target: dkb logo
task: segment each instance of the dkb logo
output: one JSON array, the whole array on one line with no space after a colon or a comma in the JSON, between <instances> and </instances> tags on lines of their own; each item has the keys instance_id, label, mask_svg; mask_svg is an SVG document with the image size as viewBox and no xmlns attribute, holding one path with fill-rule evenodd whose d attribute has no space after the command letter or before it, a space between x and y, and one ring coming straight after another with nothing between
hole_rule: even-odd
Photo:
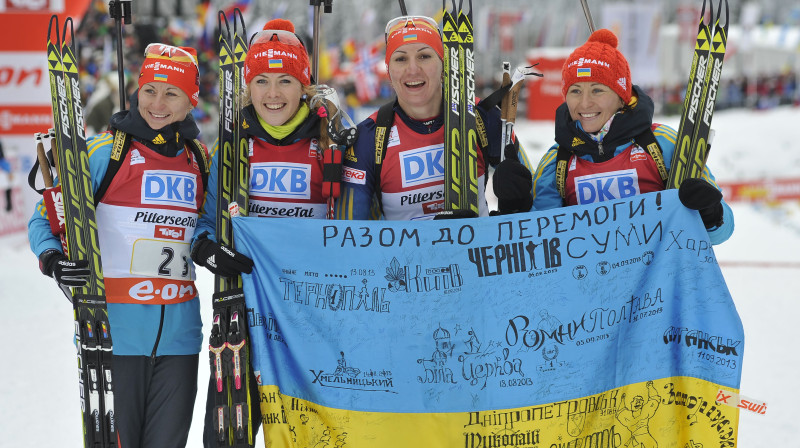
<instances>
[{"instance_id":1,"label":"dkb logo","mask_svg":"<svg viewBox=\"0 0 800 448\"><path fill-rule=\"evenodd\" d=\"M276 198L310 199L311 192L310 185L311 169L309 165L303 164L280 162L258 163L252 164L251 175L251 193L255 195L261 195Z\"/></svg>"},{"instance_id":2,"label":"dkb logo","mask_svg":"<svg viewBox=\"0 0 800 448\"><path fill-rule=\"evenodd\" d=\"M575 179L575 187L577 200L578 204L587 204L630 197L639 194L639 190L638 176L635 169L623 170L577 177Z\"/></svg>"},{"instance_id":3,"label":"dkb logo","mask_svg":"<svg viewBox=\"0 0 800 448\"><path fill-rule=\"evenodd\" d=\"M167 171L145 170L142 183L141 198L142 204L153 205L159 205L182 206L195 209L196 205L197 184L195 175L177 171Z\"/></svg>"},{"instance_id":4,"label":"dkb logo","mask_svg":"<svg viewBox=\"0 0 800 448\"><path fill-rule=\"evenodd\" d=\"M444 179L444 167L442 162L443 156L443 145L439 144L402 152L399 154L402 174L402 186L407 187L419 185Z\"/></svg>"}]
</instances>

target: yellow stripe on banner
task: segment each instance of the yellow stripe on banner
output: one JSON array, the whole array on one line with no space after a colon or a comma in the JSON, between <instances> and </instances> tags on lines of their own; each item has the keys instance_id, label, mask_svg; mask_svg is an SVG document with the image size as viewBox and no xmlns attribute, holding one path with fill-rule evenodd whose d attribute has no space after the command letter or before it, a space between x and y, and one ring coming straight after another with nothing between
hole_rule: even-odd
<instances>
[{"instance_id":1,"label":"yellow stripe on banner","mask_svg":"<svg viewBox=\"0 0 800 448\"><path fill-rule=\"evenodd\" d=\"M707 381L689 377L673 377L625 386L591 396L520 408L469 412L435 413L410 413L364 412L326 407L304 400L281 394L277 386L260 386L264 433L266 446L294 447L345 446L352 448L464 447L468 448L491 447L619 447L624 446L659 447L736 447L738 431L739 408L714 402L720 389L735 391ZM527 384L510 384L506 387L526 388ZM432 399L429 405L435 408L436 402Z\"/></svg>"}]
</instances>

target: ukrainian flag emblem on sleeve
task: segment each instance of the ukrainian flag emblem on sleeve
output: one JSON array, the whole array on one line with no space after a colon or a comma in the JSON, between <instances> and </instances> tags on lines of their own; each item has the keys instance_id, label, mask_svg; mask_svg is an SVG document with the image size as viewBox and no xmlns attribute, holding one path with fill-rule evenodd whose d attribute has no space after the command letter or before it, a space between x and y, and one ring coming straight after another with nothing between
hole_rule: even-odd
<instances>
[{"instance_id":1,"label":"ukrainian flag emblem on sleeve","mask_svg":"<svg viewBox=\"0 0 800 448\"><path fill-rule=\"evenodd\" d=\"M269 59L268 64L269 68L283 68L283 66L282 59Z\"/></svg>"}]
</instances>

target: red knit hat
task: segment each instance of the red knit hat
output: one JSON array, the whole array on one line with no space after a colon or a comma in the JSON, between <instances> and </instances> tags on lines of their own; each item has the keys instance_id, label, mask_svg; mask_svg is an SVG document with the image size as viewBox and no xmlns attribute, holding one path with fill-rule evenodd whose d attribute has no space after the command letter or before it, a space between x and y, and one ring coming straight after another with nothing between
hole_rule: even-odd
<instances>
[{"instance_id":1,"label":"red knit hat","mask_svg":"<svg viewBox=\"0 0 800 448\"><path fill-rule=\"evenodd\" d=\"M425 17L409 17L411 16L394 19L387 24L386 35L386 47L385 62L388 66L392 53L403 45L413 43L422 43L428 45L436 52L440 59L443 59L444 52L442 38L439 32L438 25L429 18ZM392 26L394 21L396 26Z\"/></svg>"},{"instance_id":2,"label":"red knit hat","mask_svg":"<svg viewBox=\"0 0 800 448\"><path fill-rule=\"evenodd\" d=\"M618 38L609 30L603 28L593 32L586 43L572 52L565 62L562 69L562 92L565 97L569 87L578 82L597 82L606 85L621 97L626 105L630 100L632 90L630 69L627 61L621 52L617 50Z\"/></svg>"},{"instance_id":3,"label":"red knit hat","mask_svg":"<svg viewBox=\"0 0 800 448\"><path fill-rule=\"evenodd\" d=\"M145 51L145 59L141 67L138 83L139 88L150 82L164 82L180 88L189 98L192 105L196 107L199 96L199 73L197 63L197 54L195 49L190 47L178 47L162 44L150 44Z\"/></svg>"},{"instance_id":4,"label":"red knit hat","mask_svg":"<svg viewBox=\"0 0 800 448\"><path fill-rule=\"evenodd\" d=\"M245 60L245 80L247 84L257 75L263 73L285 73L294 77L304 85L310 85L310 65L307 52L301 40L294 34L295 28L291 21L283 19L274 19L265 24L262 31L255 35Z\"/></svg>"}]
</instances>

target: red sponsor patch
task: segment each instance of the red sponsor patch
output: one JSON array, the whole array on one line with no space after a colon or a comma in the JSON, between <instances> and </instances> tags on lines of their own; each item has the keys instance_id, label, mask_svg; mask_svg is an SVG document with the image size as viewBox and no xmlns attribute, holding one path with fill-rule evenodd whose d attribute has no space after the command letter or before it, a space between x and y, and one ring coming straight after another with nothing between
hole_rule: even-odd
<instances>
[{"instance_id":1,"label":"red sponsor patch","mask_svg":"<svg viewBox=\"0 0 800 448\"><path fill-rule=\"evenodd\" d=\"M634 153L632 152L630 156L630 161L632 162L645 161L647 160L647 156L644 152L640 152Z\"/></svg>"},{"instance_id":2,"label":"red sponsor patch","mask_svg":"<svg viewBox=\"0 0 800 448\"><path fill-rule=\"evenodd\" d=\"M343 180L351 183L364 185L366 181L366 176L365 171L355 169L348 167L343 167Z\"/></svg>"},{"instance_id":3,"label":"red sponsor patch","mask_svg":"<svg viewBox=\"0 0 800 448\"><path fill-rule=\"evenodd\" d=\"M180 241L183 241L186 229L182 227L169 226L157 225L155 228L155 237L162 239L168 239Z\"/></svg>"},{"instance_id":4,"label":"red sponsor patch","mask_svg":"<svg viewBox=\"0 0 800 448\"><path fill-rule=\"evenodd\" d=\"M430 214L439 212L444 211L444 200L438 200L434 201L428 202L422 204L424 214Z\"/></svg>"}]
</instances>

